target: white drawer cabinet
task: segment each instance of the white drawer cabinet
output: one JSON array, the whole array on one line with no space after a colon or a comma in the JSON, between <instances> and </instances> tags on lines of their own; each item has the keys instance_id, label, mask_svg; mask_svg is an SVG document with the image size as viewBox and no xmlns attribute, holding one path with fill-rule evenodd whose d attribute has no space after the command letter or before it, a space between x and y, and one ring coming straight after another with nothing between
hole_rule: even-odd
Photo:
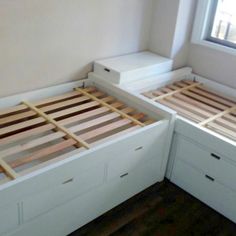
<instances>
[{"instance_id":1,"label":"white drawer cabinet","mask_svg":"<svg viewBox=\"0 0 236 236\"><path fill-rule=\"evenodd\" d=\"M205 203L221 213L236 223L236 186L235 182L236 176L236 167L234 161L226 157L198 142L192 140L188 137L185 137L180 134L175 133L174 140L172 148L171 157L174 161L173 169L171 175L171 181Z\"/></svg>"},{"instance_id":2,"label":"white drawer cabinet","mask_svg":"<svg viewBox=\"0 0 236 236\"><path fill-rule=\"evenodd\" d=\"M82 194L84 194L97 186L101 185L104 181L104 174L105 168L104 164L100 164L95 167L80 172L76 174L72 173L66 178L61 182L59 182L49 188L42 191L37 191L32 195L28 197L23 200L23 212L24 222L25 222L56 207Z\"/></svg>"},{"instance_id":3,"label":"white drawer cabinet","mask_svg":"<svg viewBox=\"0 0 236 236\"><path fill-rule=\"evenodd\" d=\"M122 177L130 173L129 172L148 161L154 158L157 160L156 169L157 172L162 173L162 163L163 159L162 158L164 149L163 149L165 137L165 126L162 125L151 130L148 130L136 136L131 139L126 140L126 144L119 148L114 154L110 156L108 166L108 180L117 177Z\"/></svg>"},{"instance_id":4,"label":"white drawer cabinet","mask_svg":"<svg viewBox=\"0 0 236 236\"><path fill-rule=\"evenodd\" d=\"M221 184L216 181L211 180L204 172L201 172L184 162L180 160L177 160L174 166L172 177L173 182L182 188L190 193L194 196L230 219L236 223L236 193L222 184Z\"/></svg>"},{"instance_id":5,"label":"white drawer cabinet","mask_svg":"<svg viewBox=\"0 0 236 236\"><path fill-rule=\"evenodd\" d=\"M219 182L236 191L236 163L225 157L221 154L215 152L215 151L201 145L188 140L180 136L177 141L176 152L176 158L184 161L188 163L192 166L203 171L210 176L215 179Z\"/></svg>"},{"instance_id":6,"label":"white drawer cabinet","mask_svg":"<svg viewBox=\"0 0 236 236\"><path fill-rule=\"evenodd\" d=\"M19 224L19 213L20 215L19 207L17 203L9 205L0 207L0 235L7 232L7 231L12 230L18 226Z\"/></svg>"}]
</instances>

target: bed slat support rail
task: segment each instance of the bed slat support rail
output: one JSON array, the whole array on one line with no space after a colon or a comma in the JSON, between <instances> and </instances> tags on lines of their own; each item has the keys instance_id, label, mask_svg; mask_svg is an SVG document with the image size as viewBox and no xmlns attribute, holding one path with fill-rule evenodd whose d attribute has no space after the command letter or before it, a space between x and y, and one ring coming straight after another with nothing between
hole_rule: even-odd
<instances>
[{"instance_id":1,"label":"bed slat support rail","mask_svg":"<svg viewBox=\"0 0 236 236\"><path fill-rule=\"evenodd\" d=\"M77 146L80 147L82 146L86 148L87 149L91 148L90 147L88 143L78 137L73 133L69 131L69 130L65 128L56 121L50 117L45 113L29 102L25 101L23 101L23 105L24 104L28 107L34 111L40 116L44 118L47 122L53 124L57 129L58 130L63 132L68 136L66 137L74 139L77 143Z\"/></svg>"},{"instance_id":2,"label":"bed slat support rail","mask_svg":"<svg viewBox=\"0 0 236 236\"><path fill-rule=\"evenodd\" d=\"M4 172L8 175L7 176L11 178L11 179L15 179L19 177L19 175L13 170L15 169L12 169L10 165L9 165L2 159L0 159L0 165L3 171Z\"/></svg>"}]
</instances>

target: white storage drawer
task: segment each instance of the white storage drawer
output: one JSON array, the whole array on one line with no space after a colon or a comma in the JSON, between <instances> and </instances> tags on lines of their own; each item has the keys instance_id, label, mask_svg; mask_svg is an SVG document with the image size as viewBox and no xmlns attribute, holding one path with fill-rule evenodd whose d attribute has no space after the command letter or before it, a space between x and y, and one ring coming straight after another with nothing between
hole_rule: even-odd
<instances>
[{"instance_id":1,"label":"white storage drawer","mask_svg":"<svg viewBox=\"0 0 236 236\"><path fill-rule=\"evenodd\" d=\"M204 172L201 172L184 162L180 160L177 160L174 167L171 180L180 187L187 191L197 198L221 213L236 223L236 203L235 205L236 197L236 192L235 192L221 184L216 181L211 180Z\"/></svg>"},{"instance_id":2,"label":"white storage drawer","mask_svg":"<svg viewBox=\"0 0 236 236\"><path fill-rule=\"evenodd\" d=\"M147 161L151 159L156 159L158 163L156 166L156 172L161 174L164 170L162 165L164 153L163 153L165 149L163 148L165 144L166 127L167 123L160 122L160 124L154 128L145 131L137 135L132 137L132 139L127 139L124 145L118 147L117 146L112 155L110 155L108 167L108 179L118 177L122 177L128 174L132 170L143 164Z\"/></svg>"},{"instance_id":3,"label":"white storage drawer","mask_svg":"<svg viewBox=\"0 0 236 236\"><path fill-rule=\"evenodd\" d=\"M13 230L15 228L19 225L19 208L17 203L14 204L6 206L0 208L0 235L1 235L9 231L9 230Z\"/></svg>"},{"instance_id":4,"label":"white storage drawer","mask_svg":"<svg viewBox=\"0 0 236 236\"><path fill-rule=\"evenodd\" d=\"M193 142L186 139L179 135L178 134L178 138L176 152L176 159L181 159L200 170L207 174L219 182L236 191L236 168L235 163L219 154L205 147Z\"/></svg>"},{"instance_id":5,"label":"white storage drawer","mask_svg":"<svg viewBox=\"0 0 236 236\"><path fill-rule=\"evenodd\" d=\"M73 174L69 177L65 179L61 182L56 184L50 188L43 190L45 191L36 192L32 195L24 199L23 202L24 221L27 221L54 208L82 194L84 194L95 187L102 184L104 182L105 164L100 164L95 167L89 169L77 174L77 175Z\"/></svg>"}]
</instances>

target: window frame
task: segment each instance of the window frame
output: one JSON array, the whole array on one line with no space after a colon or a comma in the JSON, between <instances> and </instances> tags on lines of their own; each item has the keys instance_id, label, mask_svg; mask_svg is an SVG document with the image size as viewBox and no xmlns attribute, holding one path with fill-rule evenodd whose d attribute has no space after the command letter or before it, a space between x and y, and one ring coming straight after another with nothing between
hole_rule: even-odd
<instances>
[{"instance_id":1,"label":"window frame","mask_svg":"<svg viewBox=\"0 0 236 236\"><path fill-rule=\"evenodd\" d=\"M236 44L230 42L225 40L218 39L214 37L211 36L211 34L214 22L218 1L214 0L198 0L197 8L195 18L193 29L191 43L199 45L204 46L221 51L236 55Z\"/></svg>"}]
</instances>

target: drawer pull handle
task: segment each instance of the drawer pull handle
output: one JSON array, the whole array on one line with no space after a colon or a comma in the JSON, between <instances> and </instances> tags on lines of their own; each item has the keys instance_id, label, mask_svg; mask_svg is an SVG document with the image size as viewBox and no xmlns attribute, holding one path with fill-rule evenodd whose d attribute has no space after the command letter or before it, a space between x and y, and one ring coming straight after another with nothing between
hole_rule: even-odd
<instances>
[{"instance_id":1,"label":"drawer pull handle","mask_svg":"<svg viewBox=\"0 0 236 236\"><path fill-rule=\"evenodd\" d=\"M216 180L208 175L205 175L206 178L213 182Z\"/></svg>"},{"instance_id":2,"label":"drawer pull handle","mask_svg":"<svg viewBox=\"0 0 236 236\"><path fill-rule=\"evenodd\" d=\"M211 156L218 160L222 159L221 158L221 157L213 153L211 153Z\"/></svg>"},{"instance_id":3,"label":"drawer pull handle","mask_svg":"<svg viewBox=\"0 0 236 236\"><path fill-rule=\"evenodd\" d=\"M68 180L67 180L62 183L63 185L73 182L74 179L72 178Z\"/></svg>"},{"instance_id":4,"label":"drawer pull handle","mask_svg":"<svg viewBox=\"0 0 236 236\"><path fill-rule=\"evenodd\" d=\"M122 175L121 174L120 178L124 178L124 177L128 176L128 173L126 173Z\"/></svg>"},{"instance_id":5,"label":"drawer pull handle","mask_svg":"<svg viewBox=\"0 0 236 236\"><path fill-rule=\"evenodd\" d=\"M139 146L141 147L138 147L134 150L137 151L144 149L143 148L143 146Z\"/></svg>"},{"instance_id":6,"label":"drawer pull handle","mask_svg":"<svg viewBox=\"0 0 236 236\"><path fill-rule=\"evenodd\" d=\"M110 69L105 68L103 69L107 72L110 72Z\"/></svg>"}]
</instances>

